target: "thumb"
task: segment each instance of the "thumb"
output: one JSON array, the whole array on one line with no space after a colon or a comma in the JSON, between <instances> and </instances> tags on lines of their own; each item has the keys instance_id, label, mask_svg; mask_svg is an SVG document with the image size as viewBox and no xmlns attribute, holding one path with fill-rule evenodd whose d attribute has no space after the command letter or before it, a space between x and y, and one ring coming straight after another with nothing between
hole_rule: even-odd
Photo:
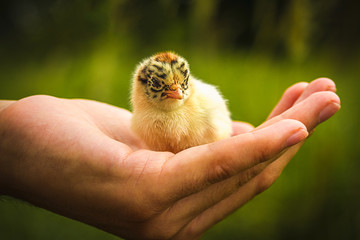
<instances>
[{"instance_id":1,"label":"thumb","mask_svg":"<svg viewBox=\"0 0 360 240\"><path fill-rule=\"evenodd\" d=\"M181 194L177 197L182 197L202 190L212 184L227 179L242 171L273 158L283 151L284 149L304 140L308 135L305 125L296 120L288 119L280 121L261 129L239 135L210 144L203 145L185 150L179 153L169 160L164 167L162 172L164 176L172 176L169 181L164 180L169 190L176 189L176 191L171 194ZM180 193L179 189L183 190Z\"/></svg>"}]
</instances>

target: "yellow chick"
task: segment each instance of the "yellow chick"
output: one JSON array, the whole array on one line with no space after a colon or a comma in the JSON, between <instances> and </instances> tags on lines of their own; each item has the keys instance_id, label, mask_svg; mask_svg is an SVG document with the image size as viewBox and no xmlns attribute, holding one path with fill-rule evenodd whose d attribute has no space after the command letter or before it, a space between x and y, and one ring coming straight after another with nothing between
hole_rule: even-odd
<instances>
[{"instance_id":1,"label":"yellow chick","mask_svg":"<svg viewBox=\"0 0 360 240\"><path fill-rule=\"evenodd\" d=\"M175 153L194 146L214 142L231 136L232 130L230 114L225 101L215 86L205 83L197 79L190 75L189 65L185 59L171 52L163 52L155 55L142 61L137 68L133 79L132 86L131 102L133 109L133 114L131 126L133 131L153 150L158 151L169 151Z\"/></svg>"}]
</instances>

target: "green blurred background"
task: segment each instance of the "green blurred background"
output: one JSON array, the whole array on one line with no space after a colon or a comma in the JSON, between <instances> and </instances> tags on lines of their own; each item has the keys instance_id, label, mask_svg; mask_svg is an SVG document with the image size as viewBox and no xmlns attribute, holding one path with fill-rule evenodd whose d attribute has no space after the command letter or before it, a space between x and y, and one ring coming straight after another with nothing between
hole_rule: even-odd
<instances>
[{"instance_id":1,"label":"green blurred background","mask_svg":"<svg viewBox=\"0 0 360 240\"><path fill-rule=\"evenodd\" d=\"M193 0L170 1L164 0L132 0L76 1L49 0L45 1L5 0L0 3L0 99L16 99L35 94L46 94L68 98L90 98L129 109L129 88L131 77L137 63L142 59L159 51L172 50L185 57L190 64L193 75L218 86L227 99L234 119L248 121L257 126L262 122L288 86L300 81L309 81L322 76L330 77L336 82L342 102L342 109L330 120L318 128L272 187L207 232L203 239L360 239L360 135L359 124L360 24L359 9L357 1L325 0L312 1L308 0L255 0L251 1ZM63 217L14 199L3 196L0 201L0 239L118 239L113 236L81 223Z\"/></svg>"}]
</instances>

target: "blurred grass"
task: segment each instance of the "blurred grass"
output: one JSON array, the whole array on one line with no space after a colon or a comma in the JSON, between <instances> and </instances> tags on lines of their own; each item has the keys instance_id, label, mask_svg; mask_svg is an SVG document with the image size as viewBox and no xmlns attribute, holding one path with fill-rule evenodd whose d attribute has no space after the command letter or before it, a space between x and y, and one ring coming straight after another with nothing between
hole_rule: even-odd
<instances>
[{"instance_id":1,"label":"blurred grass","mask_svg":"<svg viewBox=\"0 0 360 240\"><path fill-rule=\"evenodd\" d=\"M330 77L336 82L342 102L342 110L325 124L320 126L285 170L283 174L272 187L206 233L205 239L359 239L360 223L359 192L360 182L358 173L359 169L360 150L359 107L358 109L360 83L358 81L360 58L354 59L347 64L339 63L338 59L328 54L314 56L301 63L296 63L247 52L195 51L182 48L173 49L188 59L193 75L208 82L216 84L227 99L234 119L246 121L256 125L264 121L271 110L287 87L299 81L309 81L322 76ZM132 74L137 63L143 58L155 52L169 49L154 49L153 52L147 49L136 51L110 40L101 42L85 54L67 55L58 51L39 61L26 61L15 64L4 64L0 65L1 77L0 99L16 99L35 94L46 94L69 98L89 98L128 108L129 88ZM0 203L0 239L115 239L115 237L86 225L29 205L10 198L4 198Z\"/></svg>"}]
</instances>

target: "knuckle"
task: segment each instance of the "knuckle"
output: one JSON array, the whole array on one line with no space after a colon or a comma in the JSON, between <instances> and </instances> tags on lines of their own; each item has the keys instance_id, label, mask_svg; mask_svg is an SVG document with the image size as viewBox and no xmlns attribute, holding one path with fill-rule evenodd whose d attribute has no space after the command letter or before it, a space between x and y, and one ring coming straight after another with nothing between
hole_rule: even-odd
<instances>
[{"instance_id":1,"label":"knuckle","mask_svg":"<svg viewBox=\"0 0 360 240\"><path fill-rule=\"evenodd\" d=\"M264 162L268 160L269 160L269 146L267 144L263 144L257 143L260 147L259 147L255 150L253 154L254 154L254 163L256 164Z\"/></svg>"},{"instance_id":2,"label":"knuckle","mask_svg":"<svg viewBox=\"0 0 360 240\"><path fill-rule=\"evenodd\" d=\"M238 187L240 187L248 182L256 176L263 171L263 169L270 163L266 162L257 165L245 171L239 175L237 183Z\"/></svg>"},{"instance_id":3,"label":"knuckle","mask_svg":"<svg viewBox=\"0 0 360 240\"><path fill-rule=\"evenodd\" d=\"M242 186L252 179L254 175L253 174L252 170L250 169L240 174L237 180L237 188L238 188Z\"/></svg>"},{"instance_id":4,"label":"knuckle","mask_svg":"<svg viewBox=\"0 0 360 240\"><path fill-rule=\"evenodd\" d=\"M212 184L220 181L227 178L231 177L234 173L234 171L230 165L223 162L224 163L219 163L214 166L211 172L212 174L208 177L210 185L211 184Z\"/></svg>"},{"instance_id":5,"label":"knuckle","mask_svg":"<svg viewBox=\"0 0 360 240\"><path fill-rule=\"evenodd\" d=\"M227 178L232 176L235 172L232 162L234 161L228 157L230 156L226 153L222 153L213 149L213 145L209 143L208 147L208 151L209 155L215 156L214 160L209 166L208 174L207 178L206 178L209 184L213 184Z\"/></svg>"},{"instance_id":6,"label":"knuckle","mask_svg":"<svg viewBox=\"0 0 360 240\"><path fill-rule=\"evenodd\" d=\"M267 142L263 142L268 140L264 138L262 134L256 131L249 133L248 143L249 149L247 150L252 152L253 163L256 164L260 163L266 160L268 155L269 148L269 144Z\"/></svg>"}]
</instances>

